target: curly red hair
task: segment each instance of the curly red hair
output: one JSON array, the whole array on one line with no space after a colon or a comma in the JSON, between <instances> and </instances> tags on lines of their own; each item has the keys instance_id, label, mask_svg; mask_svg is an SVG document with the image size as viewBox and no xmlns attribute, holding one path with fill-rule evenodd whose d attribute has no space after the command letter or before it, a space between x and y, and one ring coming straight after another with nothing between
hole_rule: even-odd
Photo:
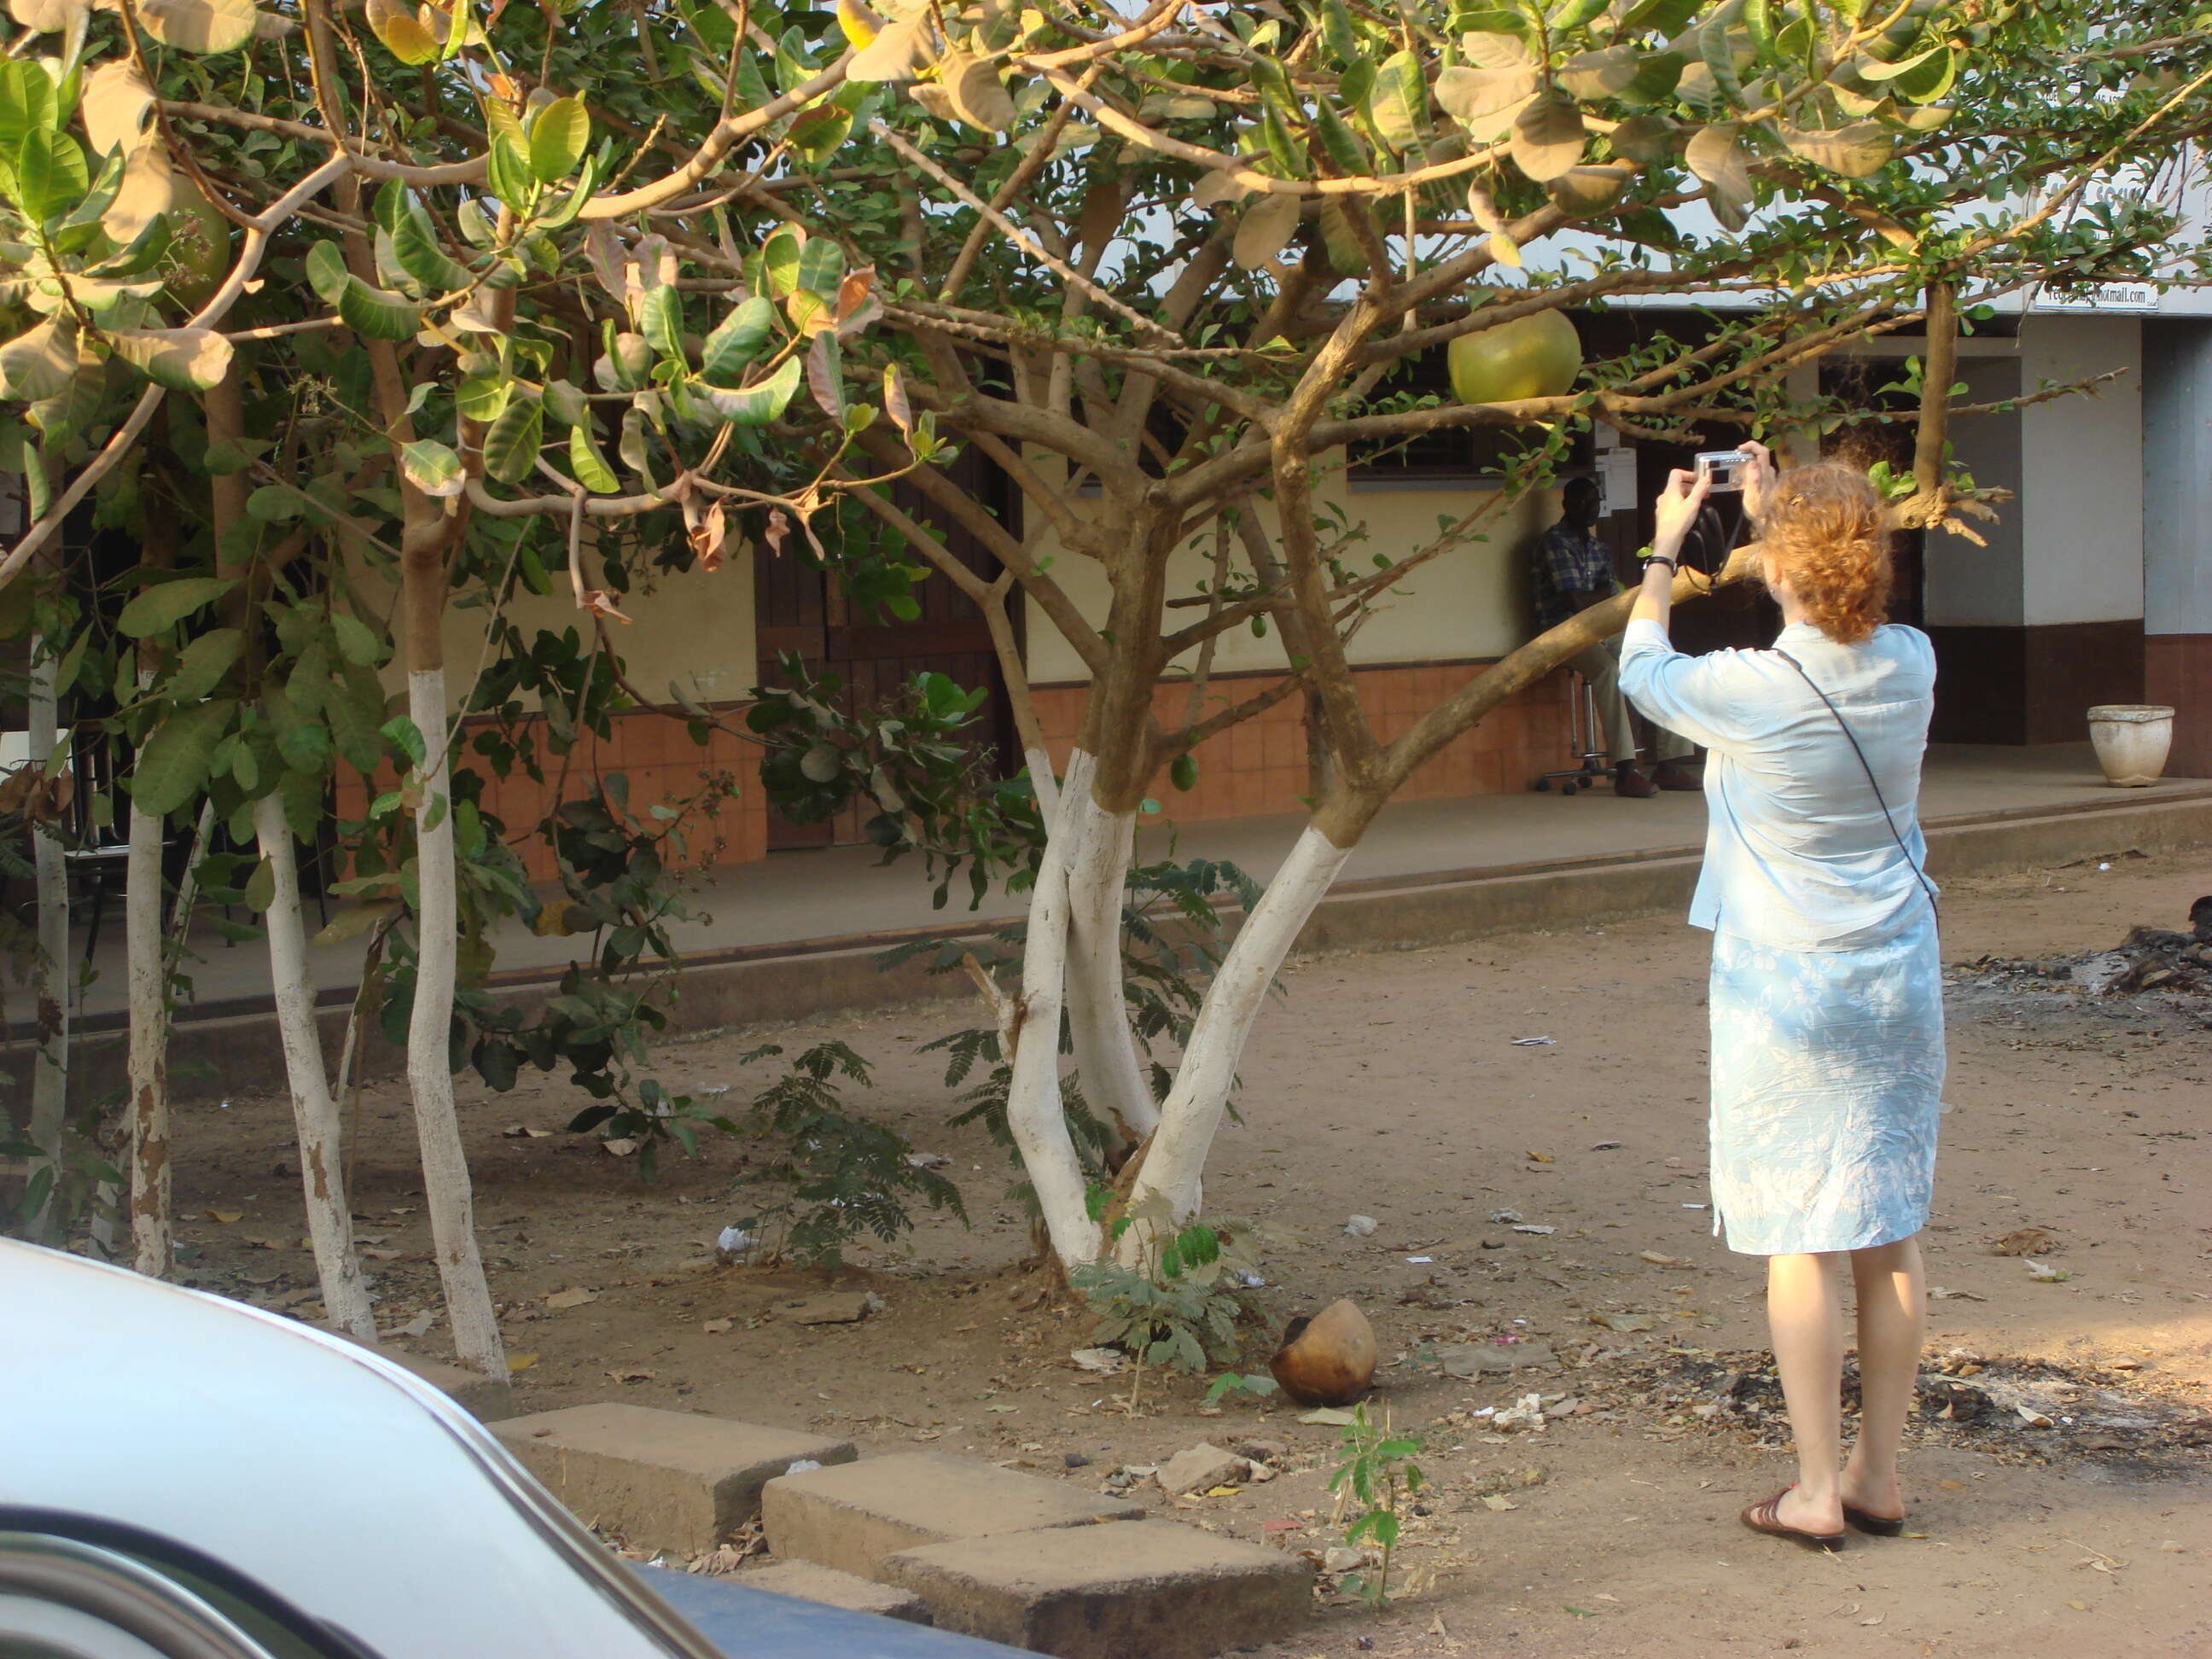
<instances>
[{"instance_id":1,"label":"curly red hair","mask_svg":"<svg viewBox=\"0 0 2212 1659\"><path fill-rule=\"evenodd\" d=\"M1808 619L1831 638L1846 645L1862 642L1886 621L1893 576L1892 544L1882 499L1863 471L1838 462L1821 462L1781 473L1770 489L1759 520L1760 546L1771 567L1785 578L1805 607Z\"/></svg>"}]
</instances>

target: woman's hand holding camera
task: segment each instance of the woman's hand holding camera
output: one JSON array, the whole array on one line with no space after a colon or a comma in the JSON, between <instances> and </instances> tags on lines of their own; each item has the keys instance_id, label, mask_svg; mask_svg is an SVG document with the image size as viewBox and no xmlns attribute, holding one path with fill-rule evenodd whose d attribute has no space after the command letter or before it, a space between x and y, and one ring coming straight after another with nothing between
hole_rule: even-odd
<instances>
[{"instance_id":1,"label":"woman's hand holding camera","mask_svg":"<svg viewBox=\"0 0 2212 1659\"><path fill-rule=\"evenodd\" d=\"M1756 522L1762 515L1772 485L1778 475L1771 451L1766 446L1755 441L1746 441L1738 447L1752 459L1745 470L1742 482L1743 504L1747 516Z\"/></svg>"},{"instance_id":2,"label":"woman's hand holding camera","mask_svg":"<svg viewBox=\"0 0 2212 1659\"><path fill-rule=\"evenodd\" d=\"M1684 469L1674 469L1654 504L1654 555L1671 560L1678 556L1683 541L1703 507L1710 492L1711 478Z\"/></svg>"}]
</instances>

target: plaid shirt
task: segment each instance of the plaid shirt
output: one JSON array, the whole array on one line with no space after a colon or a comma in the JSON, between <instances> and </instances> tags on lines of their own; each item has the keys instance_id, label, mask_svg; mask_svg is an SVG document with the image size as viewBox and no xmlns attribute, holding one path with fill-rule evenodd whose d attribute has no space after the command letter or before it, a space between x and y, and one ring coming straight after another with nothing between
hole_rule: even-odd
<instances>
[{"instance_id":1,"label":"plaid shirt","mask_svg":"<svg viewBox=\"0 0 2212 1659\"><path fill-rule=\"evenodd\" d=\"M1575 530L1562 521L1546 531L1537 544L1532 564L1532 601L1536 630L1541 633L1571 618L1577 608L1571 596L1595 591L1607 595L1620 589L1611 554L1593 532Z\"/></svg>"}]
</instances>

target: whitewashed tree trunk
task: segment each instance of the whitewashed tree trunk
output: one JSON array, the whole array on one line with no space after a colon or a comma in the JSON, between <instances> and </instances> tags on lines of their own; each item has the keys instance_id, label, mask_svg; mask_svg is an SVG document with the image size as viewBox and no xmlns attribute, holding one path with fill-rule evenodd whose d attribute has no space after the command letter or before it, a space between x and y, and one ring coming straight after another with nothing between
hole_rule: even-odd
<instances>
[{"instance_id":1,"label":"whitewashed tree trunk","mask_svg":"<svg viewBox=\"0 0 2212 1659\"><path fill-rule=\"evenodd\" d=\"M165 1066L172 1028L170 978L182 956L197 899L198 872L213 833L215 810L210 801L204 803L173 903L164 926L158 898L155 901L155 983L159 1028L144 1020L139 935L131 933L131 1044L129 1064L132 1098L127 1152L134 1266L143 1274L164 1277L174 1266L173 1179L170 1151L170 1107ZM150 879L142 874L148 856L140 844L141 828L133 819L128 902L135 906L148 878L157 893L161 873L161 819L154 820ZM133 928L143 923L127 917Z\"/></svg>"},{"instance_id":2,"label":"whitewashed tree trunk","mask_svg":"<svg viewBox=\"0 0 2212 1659\"><path fill-rule=\"evenodd\" d=\"M1064 1003L1068 936L1068 857L1072 838L1071 804L1089 800L1092 757L1079 750L1074 751L1059 793L1060 811L1054 815L1031 897L1008 1102L1008 1125L1039 1203L1054 1251L1063 1265L1070 1267L1096 1259L1100 1250L1100 1230L1088 1214L1084 1173L1067 1125L1060 1085L1058 1038Z\"/></svg>"},{"instance_id":3,"label":"whitewashed tree trunk","mask_svg":"<svg viewBox=\"0 0 2212 1659\"><path fill-rule=\"evenodd\" d=\"M66 1129L70 993L70 908L66 865L58 823L35 828L33 834L37 951L33 984L36 1018L28 1137L51 1171L47 1200L32 1220L30 1237L41 1242L57 1243ZM30 642L27 713L32 765L50 765L60 743L57 683L58 659L52 641L37 634Z\"/></svg>"},{"instance_id":4,"label":"whitewashed tree trunk","mask_svg":"<svg viewBox=\"0 0 2212 1659\"><path fill-rule=\"evenodd\" d=\"M173 1261L172 1179L169 1164L169 1103L166 1064L171 1024L163 906L163 816L132 808L130 819L125 883L126 988L128 1018L128 1127L125 1159L134 1267L143 1274L166 1278ZM142 689L150 677L141 674Z\"/></svg>"},{"instance_id":5,"label":"whitewashed tree trunk","mask_svg":"<svg viewBox=\"0 0 2212 1659\"><path fill-rule=\"evenodd\" d=\"M258 848L272 874L272 899L264 919L269 945L274 1001L289 1084L309 1230L326 1313L332 1326L363 1341L374 1342L378 1333L357 1259L342 1189L338 1115L330 1091L309 983L295 841L278 797L271 793L254 803L253 819Z\"/></svg>"},{"instance_id":6,"label":"whitewashed tree trunk","mask_svg":"<svg viewBox=\"0 0 2212 1659\"><path fill-rule=\"evenodd\" d=\"M1093 1110L1119 1123L1132 1140L1143 1138L1159 1121L1157 1105L1145 1076L1127 1014L1122 969L1122 912L1127 872L1133 844L1134 814L1109 812L1085 787L1079 794L1070 789L1061 820L1071 824L1068 863L1069 939L1066 988L1069 1021L1081 1086Z\"/></svg>"},{"instance_id":7,"label":"whitewashed tree trunk","mask_svg":"<svg viewBox=\"0 0 2212 1659\"><path fill-rule=\"evenodd\" d=\"M1269 988L1298 934L1350 854L1309 826L1241 928L1207 990L1172 1089L1162 1107L1161 1121L1131 1193L1131 1209L1159 1197L1178 1224L1197 1212L1200 1204L1202 1170L1227 1103L1238 1061ZM1143 1227L1132 1227L1123 1235L1122 1255L1133 1263L1140 1258L1146 1244Z\"/></svg>"},{"instance_id":8,"label":"whitewashed tree trunk","mask_svg":"<svg viewBox=\"0 0 2212 1659\"><path fill-rule=\"evenodd\" d=\"M455 986L459 919L446 727L447 702L443 667L410 670L408 675L409 714L427 744L422 802L416 813L417 870L416 975L409 1030L407 1064L434 1241L457 1358L462 1365L503 1380L509 1373L474 1226L472 1190L454 1097L449 1057L449 1033Z\"/></svg>"}]
</instances>

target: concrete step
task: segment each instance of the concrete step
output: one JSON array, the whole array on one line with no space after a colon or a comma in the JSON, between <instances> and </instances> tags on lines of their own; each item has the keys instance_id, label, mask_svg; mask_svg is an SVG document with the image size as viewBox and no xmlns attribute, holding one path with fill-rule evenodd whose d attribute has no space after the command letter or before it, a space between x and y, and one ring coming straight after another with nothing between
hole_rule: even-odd
<instances>
[{"instance_id":1,"label":"concrete step","mask_svg":"<svg viewBox=\"0 0 2212 1659\"><path fill-rule=\"evenodd\" d=\"M927 1605L917 1594L804 1560L778 1561L738 1574L738 1581L748 1588L802 1599L817 1604L926 1625L932 1621Z\"/></svg>"},{"instance_id":2,"label":"concrete step","mask_svg":"<svg viewBox=\"0 0 2212 1659\"><path fill-rule=\"evenodd\" d=\"M1102 1496L1070 1485L1008 1471L987 1463L933 1452L915 1452L842 1464L769 1480L762 1493L762 1512L770 1550L780 1559L807 1560L857 1576L876 1578L878 1563L896 1550L991 1534L1139 1519L1146 1513L1140 1505Z\"/></svg>"},{"instance_id":3,"label":"concrete step","mask_svg":"<svg viewBox=\"0 0 2212 1659\"><path fill-rule=\"evenodd\" d=\"M1311 1615L1313 1574L1306 1561L1288 1553L1164 1521L1146 1520L1103 1526L966 1538L894 1553L880 1564L884 1581L916 1592L928 1606L936 1626L1068 1659L1200 1659L1231 1648L1250 1648L1288 1636Z\"/></svg>"},{"instance_id":4,"label":"concrete step","mask_svg":"<svg viewBox=\"0 0 2212 1659\"><path fill-rule=\"evenodd\" d=\"M577 1516L641 1548L701 1553L760 1513L763 1486L802 1459L825 1465L849 1463L856 1455L853 1443L706 1416L617 1403L601 1403L510 1419L489 1425L495 1435Z\"/></svg>"}]
</instances>

